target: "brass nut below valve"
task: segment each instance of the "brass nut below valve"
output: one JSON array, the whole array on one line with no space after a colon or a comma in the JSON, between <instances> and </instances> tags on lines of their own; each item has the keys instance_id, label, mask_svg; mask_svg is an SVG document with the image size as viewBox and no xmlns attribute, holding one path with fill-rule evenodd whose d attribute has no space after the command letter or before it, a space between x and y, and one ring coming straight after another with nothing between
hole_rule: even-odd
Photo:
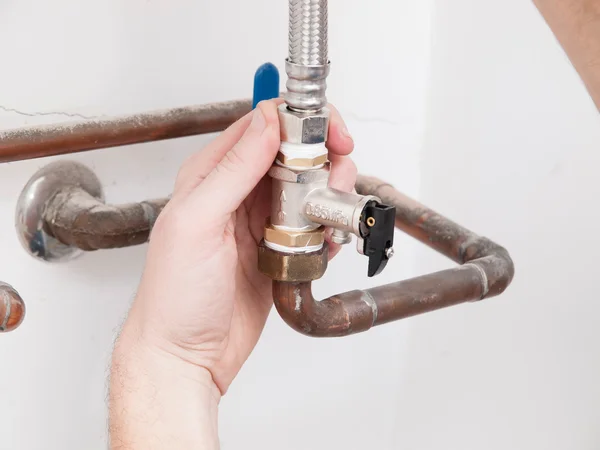
<instances>
[{"instance_id":1,"label":"brass nut below valve","mask_svg":"<svg viewBox=\"0 0 600 450\"><path fill-rule=\"evenodd\" d=\"M259 246L259 261L258 265L260 272L272 279L278 281L299 283L313 281L319 279L325 274L328 263L328 247L326 242L321 250L315 252L291 254L279 252L267 247L263 239Z\"/></svg>"},{"instance_id":2,"label":"brass nut below valve","mask_svg":"<svg viewBox=\"0 0 600 450\"><path fill-rule=\"evenodd\" d=\"M324 164L328 161L328 156L324 155L314 158L290 158L283 154L284 153L279 152L277 156L277 160L286 166L295 167L311 168L320 166Z\"/></svg>"},{"instance_id":3,"label":"brass nut below valve","mask_svg":"<svg viewBox=\"0 0 600 450\"><path fill-rule=\"evenodd\" d=\"M298 248L316 246L324 243L324 227L320 227L315 230L303 232L296 232L281 230L274 227L268 224L265 228L264 239L271 243L281 245L281 246Z\"/></svg>"}]
</instances>

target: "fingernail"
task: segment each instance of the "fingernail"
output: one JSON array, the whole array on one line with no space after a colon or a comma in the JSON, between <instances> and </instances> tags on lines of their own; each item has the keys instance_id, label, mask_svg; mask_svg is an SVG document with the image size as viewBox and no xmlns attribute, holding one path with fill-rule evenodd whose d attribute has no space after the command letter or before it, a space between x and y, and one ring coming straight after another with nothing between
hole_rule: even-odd
<instances>
[{"instance_id":1,"label":"fingernail","mask_svg":"<svg viewBox=\"0 0 600 450\"><path fill-rule=\"evenodd\" d=\"M345 126L344 126L341 131L341 134L345 137L351 140L353 140L353 139L347 127Z\"/></svg>"},{"instance_id":2,"label":"fingernail","mask_svg":"<svg viewBox=\"0 0 600 450\"><path fill-rule=\"evenodd\" d=\"M253 114L253 118L250 126L252 130L258 132L262 132L266 127L266 121L264 116L259 108L258 108L254 110Z\"/></svg>"}]
</instances>

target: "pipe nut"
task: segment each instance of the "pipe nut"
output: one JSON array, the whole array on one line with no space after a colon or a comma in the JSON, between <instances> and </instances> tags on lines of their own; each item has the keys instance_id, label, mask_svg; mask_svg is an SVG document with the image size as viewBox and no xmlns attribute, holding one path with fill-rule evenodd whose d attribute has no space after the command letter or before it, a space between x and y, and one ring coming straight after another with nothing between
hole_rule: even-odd
<instances>
[{"instance_id":1,"label":"pipe nut","mask_svg":"<svg viewBox=\"0 0 600 450\"><path fill-rule=\"evenodd\" d=\"M284 166L309 169L323 166L328 160L328 155L321 155L317 157L311 158L295 158L287 156L280 151L277 156L277 160Z\"/></svg>"},{"instance_id":2,"label":"pipe nut","mask_svg":"<svg viewBox=\"0 0 600 450\"><path fill-rule=\"evenodd\" d=\"M326 242L321 250L309 253L305 253L291 254L279 252L267 247L263 239L259 246L259 261L258 266L261 273L276 281L295 282L307 282L319 279L324 275L328 264L328 247Z\"/></svg>"},{"instance_id":3,"label":"pipe nut","mask_svg":"<svg viewBox=\"0 0 600 450\"><path fill-rule=\"evenodd\" d=\"M318 112L302 113L289 110L286 104L279 105L279 114L281 138L282 142L297 144L317 144L327 142L330 111L325 107Z\"/></svg>"},{"instance_id":4,"label":"pipe nut","mask_svg":"<svg viewBox=\"0 0 600 450\"><path fill-rule=\"evenodd\" d=\"M276 228L272 225L267 225L265 228L265 241L275 244L287 247L301 248L322 245L324 242L324 232L325 228L321 227L311 231L289 231Z\"/></svg>"},{"instance_id":5,"label":"pipe nut","mask_svg":"<svg viewBox=\"0 0 600 450\"><path fill-rule=\"evenodd\" d=\"M318 187L326 186L329 178L330 170L330 163L328 162L318 169L306 170L295 170L276 164L269 169L268 174L271 178L284 182L302 184L315 184L315 188Z\"/></svg>"}]
</instances>

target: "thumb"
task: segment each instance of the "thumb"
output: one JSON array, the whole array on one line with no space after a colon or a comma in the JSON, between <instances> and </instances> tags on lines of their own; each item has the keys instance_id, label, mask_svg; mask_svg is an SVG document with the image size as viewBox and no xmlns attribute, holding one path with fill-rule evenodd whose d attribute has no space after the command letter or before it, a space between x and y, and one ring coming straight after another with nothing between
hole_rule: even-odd
<instances>
[{"instance_id":1,"label":"thumb","mask_svg":"<svg viewBox=\"0 0 600 450\"><path fill-rule=\"evenodd\" d=\"M280 137L277 104L273 101L260 102L254 111L251 124L238 142L228 151L200 185L195 190L190 196L190 201L218 216L230 214L236 210L264 177L275 159L280 146Z\"/></svg>"}]
</instances>

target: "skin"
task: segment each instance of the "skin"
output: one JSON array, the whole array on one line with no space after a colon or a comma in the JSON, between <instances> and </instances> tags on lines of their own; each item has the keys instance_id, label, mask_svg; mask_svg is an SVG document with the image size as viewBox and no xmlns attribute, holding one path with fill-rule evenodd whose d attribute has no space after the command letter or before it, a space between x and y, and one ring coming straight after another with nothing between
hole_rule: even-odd
<instances>
[{"instance_id":1,"label":"skin","mask_svg":"<svg viewBox=\"0 0 600 450\"><path fill-rule=\"evenodd\" d=\"M218 449L217 422L217 405L258 341L272 306L271 280L257 271L257 249L270 208L270 183L266 175L280 147L277 107L280 101L262 102L256 110L233 125L202 151L192 156L181 168L171 200L157 221L150 240L144 273L134 302L113 352L109 400L111 449ZM356 178L356 167L348 156L353 150L353 141L336 109L332 107L328 145L332 165L330 186L351 192ZM333 255L340 247L332 245Z\"/></svg>"},{"instance_id":2,"label":"skin","mask_svg":"<svg viewBox=\"0 0 600 450\"><path fill-rule=\"evenodd\" d=\"M579 74L596 106L600 111L600 0L534 0L534 2L545 19L568 56L573 65Z\"/></svg>"},{"instance_id":3,"label":"skin","mask_svg":"<svg viewBox=\"0 0 600 450\"><path fill-rule=\"evenodd\" d=\"M192 156L181 168L172 199L159 218L151 236L145 269L136 298L114 349L111 370L109 404L111 450L193 449L218 449L218 404L258 341L272 305L271 282L256 269L257 247L269 209L270 187L265 175L276 156L280 143L276 101L263 102L257 110L233 125L202 151ZM534 0L584 82L596 106L600 109L600 0ZM348 156L353 149L353 142L337 111L333 107L328 146L332 163L331 186L350 192L355 182L356 168ZM332 255L340 250L332 245Z\"/></svg>"}]
</instances>

